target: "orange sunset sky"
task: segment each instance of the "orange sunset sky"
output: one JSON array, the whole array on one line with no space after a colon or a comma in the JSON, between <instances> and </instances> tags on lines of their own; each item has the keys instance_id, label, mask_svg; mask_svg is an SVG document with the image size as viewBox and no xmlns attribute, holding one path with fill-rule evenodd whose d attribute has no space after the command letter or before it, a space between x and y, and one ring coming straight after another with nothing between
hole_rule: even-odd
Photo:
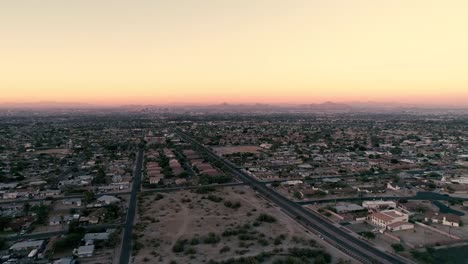
<instances>
[{"instance_id":1,"label":"orange sunset sky","mask_svg":"<svg viewBox=\"0 0 468 264\"><path fill-rule=\"evenodd\" d=\"M365 101L468 106L468 1L464 0L192 0L78 0L13 0L0 2L0 102L68 101L110 105L129 104L204 103L301 103Z\"/></svg>"}]
</instances>

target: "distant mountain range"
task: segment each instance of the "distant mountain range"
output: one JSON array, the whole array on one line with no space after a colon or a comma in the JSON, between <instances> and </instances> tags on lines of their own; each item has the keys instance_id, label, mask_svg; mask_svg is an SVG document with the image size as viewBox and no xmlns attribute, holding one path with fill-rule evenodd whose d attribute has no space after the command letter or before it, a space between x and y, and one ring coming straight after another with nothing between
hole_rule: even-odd
<instances>
[{"instance_id":1,"label":"distant mountain range","mask_svg":"<svg viewBox=\"0 0 468 264\"><path fill-rule=\"evenodd\" d=\"M116 106L102 106L90 103L42 101L43 102L13 103L0 103L0 109L23 109L27 110L36 109L113 109L131 110L152 109L160 109L186 111L221 111L226 112L230 111L234 112L263 111L269 112L278 111L304 111L308 112L319 111L337 111L342 112L351 111L394 110L439 109L468 109L468 107L442 106L417 105L413 104L395 103L363 102L357 102L341 103L328 101L322 103L300 104L264 104L260 103L244 104L233 104L229 103L211 104L204 105L200 104L185 104L141 105L137 104Z\"/></svg>"},{"instance_id":2,"label":"distant mountain range","mask_svg":"<svg viewBox=\"0 0 468 264\"><path fill-rule=\"evenodd\" d=\"M62 102L46 101L43 101L39 102L35 102L13 103L0 103L0 108L19 109L63 109L84 108L95 108L98 106L92 104L76 102Z\"/></svg>"}]
</instances>

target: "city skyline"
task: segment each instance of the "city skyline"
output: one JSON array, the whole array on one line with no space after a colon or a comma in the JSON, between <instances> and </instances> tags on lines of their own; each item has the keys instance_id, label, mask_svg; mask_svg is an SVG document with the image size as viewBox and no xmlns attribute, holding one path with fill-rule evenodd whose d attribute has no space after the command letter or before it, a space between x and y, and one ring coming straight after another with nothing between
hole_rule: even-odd
<instances>
[{"instance_id":1,"label":"city skyline","mask_svg":"<svg viewBox=\"0 0 468 264\"><path fill-rule=\"evenodd\" d=\"M199 104L240 103L299 104L334 102L396 102L405 104L464 107L468 102L468 49L468 37L464 33L468 20L464 12L468 7L468 2L456 0L447 2L407 1L275 1L142 1L131 3L127 1L69 2L51 0L47 1L14 1L0 4L0 29L3 33L1 48L0 104L49 101L58 102L81 102L96 105L114 106L132 104Z\"/></svg>"}]
</instances>

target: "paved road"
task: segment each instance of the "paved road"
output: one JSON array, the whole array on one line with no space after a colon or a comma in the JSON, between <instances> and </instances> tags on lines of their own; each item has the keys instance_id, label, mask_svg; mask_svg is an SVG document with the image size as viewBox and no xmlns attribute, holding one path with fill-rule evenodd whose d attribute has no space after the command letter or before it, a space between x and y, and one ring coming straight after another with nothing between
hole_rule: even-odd
<instances>
[{"instance_id":1,"label":"paved road","mask_svg":"<svg viewBox=\"0 0 468 264\"><path fill-rule=\"evenodd\" d=\"M336 226L318 214L307 210L297 203L293 202L269 188L240 169L240 168L229 161L215 154L185 133L179 130L174 131L183 139L193 144L196 148L210 156L214 159L221 162L235 175L249 185L255 190L277 205L285 212L308 229L321 236L332 245L363 263L397 263L410 263L410 261L403 258L378 249L366 242Z\"/></svg>"},{"instance_id":2,"label":"paved road","mask_svg":"<svg viewBox=\"0 0 468 264\"><path fill-rule=\"evenodd\" d=\"M205 185L195 186L172 187L163 188L147 189L142 190L142 192L168 192L184 190L189 190L198 189L202 187L211 187L218 188L236 186L245 185L245 183L241 182L234 182L234 183L214 184Z\"/></svg>"},{"instance_id":3,"label":"paved road","mask_svg":"<svg viewBox=\"0 0 468 264\"><path fill-rule=\"evenodd\" d=\"M414 200L437 201L447 201L451 199L455 199L463 201L468 201L468 198L459 198L441 194L430 192L419 192L413 196L391 196L359 197L345 197L335 198L317 199L305 201L300 201L296 203L300 204L304 204L303 205L307 204L322 203L334 202L347 201L356 201L379 200L398 200L402 199L407 200Z\"/></svg>"},{"instance_id":4,"label":"paved road","mask_svg":"<svg viewBox=\"0 0 468 264\"><path fill-rule=\"evenodd\" d=\"M141 173L143 164L143 160L144 150L140 149L137 156L135 169L134 180L132 185L132 189L130 198L129 207L127 211L127 215L126 220L124 226L124 230L122 244L120 259L119 264L128 264L130 260L131 249L132 243L132 235L133 225L135 217L137 200L137 195L141 188Z\"/></svg>"},{"instance_id":5,"label":"paved road","mask_svg":"<svg viewBox=\"0 0 468 264\"><path fill-rule=\"evenodd\" d=\"M9 241L23 240L36 239L44 239L59 235L63 235L68 234L68 227L67 229L59 231L47 232L19 235L4 237L4 238ZM115 223L117 224L110 224L92 225L86 226L85 229L89 231L92 230L105 229L114 228L118 228L122 226L124 224L120 223Z\"/></svg>"},{"instance_id":6,"label":"paved road","mask_svg":"<svg viewBox=\"0 0 468 264\"><path fill-rule=\"evenodd\" d=\"M53 201L69 199L74 198L84 198L84 195L79 194L79 195L60 196L51 198L42 198L24 199L14 200L10 199L6 200L2 200L0 201L0 205L5 204L17 204L28 203L46 201ZM109 195L126 195L132 193L129 191L125 192L114 192L100 193L96 193L96 196Z\"/></svg>"},{"instance_id":7,"label":"paved road","mask_svg":"<svg viewBox=\"0 0 468 264\"><path fill-rule=\"evenodd\" d=\"M349 174L337 175L316 175L308 177L293 177L286 179L269 180L265 180L257 179L261 182L266 184L269 183L279 182L284 182L294 180L299 180L307 182L311 182L319 181L324 179L337 178L354 178L358 177L377 178L387 177L396 175L399 173L403 172L411 174L419 173L423 173L427 171L421 170L407 170L405 171L394 171L376 174L368 175Z\"/></svg>"}]
</instances>

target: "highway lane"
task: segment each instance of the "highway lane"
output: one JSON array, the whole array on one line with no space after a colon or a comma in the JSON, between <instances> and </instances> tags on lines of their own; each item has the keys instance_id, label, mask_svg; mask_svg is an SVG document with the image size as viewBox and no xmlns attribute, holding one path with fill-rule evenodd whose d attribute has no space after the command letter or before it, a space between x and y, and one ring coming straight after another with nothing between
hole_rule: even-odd
<instances>
[{"instance_id":1,"label":"highway lane","mask_svg":"<svg viewBox=\"0 0 468 264\"><path fill-rule=\"evenodd\" d=\"M318 214L307 210L297 203L293 202L269 188L243 171L237 166L229 161L217 155L180 130L175 130L178 135L183 139L191 143L200 150L204 151L208 155L214 159L223 163L235 176L249 185L258 192L277 205L285 212L307 228L323 237L329 243L363 263L409 263L410 261L405 259L380 250L341 229Z\"/></svg>"},{"instance_id":2,"label":"highway lane","mask_svg":"<svg viewBox=\"0 0 468 264\"><path fill-rule=\"evenodd\" d=\"M133 225L135 217L137 200L137 195L141 188L141 177L143 162L144 149L140 149L137 156L135 170L134 178L132 188L126 220L124 225L124 229L122 242L121 253L119 263L122 264L128 264L130 260L131 249L132 243L132 237Z\"/></svg>"}]
</instances>

